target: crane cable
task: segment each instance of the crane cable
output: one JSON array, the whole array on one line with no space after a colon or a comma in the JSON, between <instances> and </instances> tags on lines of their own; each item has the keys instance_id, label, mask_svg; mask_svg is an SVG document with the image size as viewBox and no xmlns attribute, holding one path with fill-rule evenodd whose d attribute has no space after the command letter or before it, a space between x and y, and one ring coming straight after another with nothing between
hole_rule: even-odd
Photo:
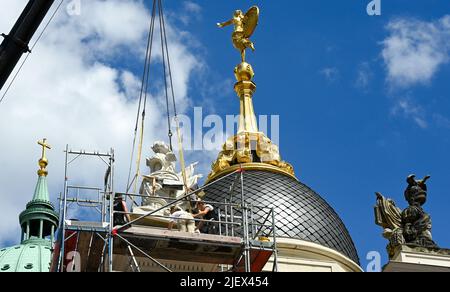
<instances>
[{"instance_id":1,"label":"crane cable","mask_svg":"<svg viewBox=\"0 0 450 292\"><path fill-rule=\"evenodd\" d=\"M146 52L141 88L137 115L136 119L130 164L126 192L128 193L134 183L134 194L136 193L137 185L138 178L140 173L140 165L142 153L142 149L144 132L144 124L146 113L146 105L148 90L150 65L151 61L152 53L153 42L154 28L156 13L156 0L153 0L153 4L152 13L149 29ZM139 120L141 116L141 109L143 106L141 127L139 144L138 149L138 157L136 161L137 171L133 179L131 181L131 176L132 168L134 157L139 126ZM133 194L130 197L134 205L136 206L139 205L135 202ZM144 102L142 106L143 97L144 98Z\"/></svg>"},{"instance_id":2,"label":"crane cable","mask_svg":"<svg viewBox=\"0 0 450 292\"><path fill-rule=\"evenodd\" d=\"M150 24L149 36L147 46L147 51L141 89L138 111L136 122L134 139L127 185L127 194L134 184L134 191L130 196L135 207L138 206L133 196L137 191L137 186L140 175L140 167L142 156L142 152L144 137L144 131L146 110L147 98L148 94L149 74L150 69L154 35L156 14L156 5L158 5L158 13L161 39L162 57L163 72L164 76L165 95L168 129L168 135L171 151L173 151L173 145L172 140L173 136L170 109L169 89L168 77L170 84L174 115L178 139L179 153L183 182L186 191L190 191L187 184L186 168L185 164L182 138L178 116L172 75L165 22L163 9L162 0L153 0L152 18ZM143 107L138 148L138 152L136 162L136 173L132 181L131 176L134 153L136 146L137 136L139 128L139 120L141 107Z\"/></svg>"},{"instance_id":3,"label":"crane cable","mask_svg":"<svg viewBox=\"0 0 450 292\"><path fill-rule=\"evenodd\" d=\"M136 177L133 193L136 194L137 190L137 186L140 175L140 168L142 156L142 152L144 139L145 119L146 115L146 110L148 94L148 89L150 73L150 67L152 54L153 42L154 29L156 14L156 0L154 0L153 5L152 11L151 32L151 39L149 47L148 62L148 66L144 94L144 99L142 115L142 121L141 126L140 139L138 149L138 157L136 163L136 170L137 168ZM136 202L132 201L136 204Z\"/></svg>"},{"instance_id":4,"label":"crane cable","mask_svg":"<svg viewBox=\"0 0 450 292\"><path fill-rule=\"evenodd\" d=\"M43 36L45 32L55 17L57 13L60 9L64 1L65 0L61 0L59 4L51 16L41 32L36 40L30 49L28 53L16 72L11 81L8 85L4 93L1 97L0 100L0 104L3 102L6 96L17 78L32 52L36 46Z\"/></svg>"},{"instance_id":5,"label":"crane cable","mask_svg":"<svg viewBox=\"0 0 450 292\"><path fill-rule=\"evenodd\" d=\"M173 147L172 138L173 137L171 121L170 110L170 105L168 91L168 87L166 67L166 52L168 52L167 47L167 43L165 43L165 30L163 26L162 17L162 4L161 0L158 0L158 11L159 19L160 33L161 43L162 57L163 67L164 85L166 104L167 115L168 129L168 133L170 148L171 151L173 151Z\"/></svg>"},{"instance_id":6,"label":"crane cable","mask_svg":"<svg viewBox=\"0 0 450 292\"><path fill-rule=\"evenodd\" d=\"M161 36L164 40L163 45L165 47L167 58L167 64L171 90L173 107L177 133L179 150L179 154L182 176L184 185L186 193L189 192L189 188L187 184L187 180L186 167L184 156L183 143L178 116L175 96L173 82L168 45L166 30L164 15L163 10L162 0L158 0L159 4L160 25L161 29ZM167 94L167 80L166 82L166 96ZM169 127L169 136L171 136L171 131ZM164 73L165 79L167 79L167 75ZM168 96L166 99L168 104ZM164 58L164 52L163 54L163 60ZM188 205L191 206L191 204Z\"/></svg>"}]
</instances>

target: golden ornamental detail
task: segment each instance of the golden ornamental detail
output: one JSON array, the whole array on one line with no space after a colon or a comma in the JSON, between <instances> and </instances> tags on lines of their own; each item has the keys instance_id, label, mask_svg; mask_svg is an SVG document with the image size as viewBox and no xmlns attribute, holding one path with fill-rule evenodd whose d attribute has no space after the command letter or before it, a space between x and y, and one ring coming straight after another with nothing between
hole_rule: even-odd
<instances>
[{"instance_id":1,"label":"golden ornamental detail","mask_svg":"<svg viewBox=\"0 0 450 292\"><path fill-rule=\"evenodd\" d=\"M282 160L280 155L278 146L272 143L272 142L264 133L242 133L228 139L224 145L217 159L212 165L212 171L207 180L212 180L231 167L239 164L245 168L245 164L252 164L257 163L261 165L261 169L263 169L264 164L278 168L283 172L294 177L296 176L292 165Z\"/></svg>"},{"instance_id":2,"label":"golden ornamental detail","mask_svg":"<svg viewBox=\"0 0 450 292\"><path fill-rule=\"evenodd\" d=\"M256 91L256 85L253 81L255 74L251 65L246 62L246 50L249 49L255 50L254 44L250 39L254 32L258 24L259 16L259 8L254 6L245 14L240 10L236 11L232 19L226 22L218 24L219 28L234 24L234 31L232 35L233 46L241 53L241 63L235 67L234 72L237 82L234 87L234 89L240 101L240 108L239 125L237 135L228 139L225 144L217 159L212 165L212 171L208 178L209 181L214 179L232 169L237 167L253 169L262 169L279 172L289 175L295 178L294 169L289 163L282 161L278 146L274 144L266 135L258 130L258 126L253 104L253 96Z\"/></svg>"},{"instance_id":3,"label":"golden ornamental detail","mask_svg":"<svg viewBox=\"0 0 450 292\"><path fill-rule=\"evenodd\" d=\"M42 155L40 160L39 161L39 166L40 168L37 173L38 173L39 176L47 176L48 174L48 172L46 168L48 165L48 161L46 157L46 151L47 149L51 149L51 147L48 143L47 145L47 139L44 138L43 141L38 141L38 146L39 144L42 148Z\"/></svg>"}]
</instances>

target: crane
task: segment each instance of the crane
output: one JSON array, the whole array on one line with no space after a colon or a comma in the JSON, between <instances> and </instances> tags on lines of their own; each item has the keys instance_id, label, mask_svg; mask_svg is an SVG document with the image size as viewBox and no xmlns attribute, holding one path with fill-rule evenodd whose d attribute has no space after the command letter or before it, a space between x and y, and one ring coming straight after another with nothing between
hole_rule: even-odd
<instances>
[{"instance_id":1,"label":"crane","mask_svg":"<svg viewBox=\"0 0 450 292\"><path fill-rule=\"evenodd\" d=\"M29 43L35 33L50 9L54 2L54 0L29 0L29 1L18 19L9 34L2 33L1 36L4 38L0 46L0 90L1 90L14 69L19 61L23 54L30 52Z\"/></svg>"}]
</instances>

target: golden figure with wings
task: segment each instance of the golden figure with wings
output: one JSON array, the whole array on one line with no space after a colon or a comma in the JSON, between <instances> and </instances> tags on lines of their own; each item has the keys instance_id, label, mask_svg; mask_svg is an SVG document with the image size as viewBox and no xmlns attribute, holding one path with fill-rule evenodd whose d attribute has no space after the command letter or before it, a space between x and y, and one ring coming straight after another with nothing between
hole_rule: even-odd
<instances>
[{"instance_id":1,"label":"golden figure with wings","mask_svg":"<svg viewBox=\"0 0 450 292\"><path fill-rule=\"evenodd\" d=\"M259 9L257 6L253 6L245 15L241 10L236 10L231 20L221 23L217 24L220 28L231 25L235 25L234 31L232 37L233 44L236 49L240 51L242 59L242 62L245 62L246 49L251 48L254 52L255 48L254 45L250 38L253 34L258 24L259 16Z\"/></svg>"}]
</instances>

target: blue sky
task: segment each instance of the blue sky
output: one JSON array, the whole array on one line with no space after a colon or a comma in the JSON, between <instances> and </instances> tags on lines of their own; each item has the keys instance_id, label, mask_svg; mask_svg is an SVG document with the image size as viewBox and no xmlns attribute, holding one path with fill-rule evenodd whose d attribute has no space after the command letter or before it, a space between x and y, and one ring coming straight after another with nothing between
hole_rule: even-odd
<instances>
[{"instance_id":1,"label":"blue sky","mask_svg":"<svg viewBox=\"0 0 450 292\"><path fill-rule=\"evenodd\" d=\"M177 89L186 114L191 115L193 106L202 106L205 114L229 115L239 113L238 101L232 89L234 67L239 61L239 55L231 46L231 28L220 30L214 24L229 19L235 9L245 10L256 3L261 9L260 24L253 38L257 51L248 53L248 60L256 71L255 81L258 87L254 99L256 114L261 115L279 115L281 120L281 152L283 159L294 165L298 178L323 196L335 209L346 224L356 244L363 269L367 263L365 258L368 251L378 251L385 257L386 240L381 237L382 229L374 224L373 209L376 190L391 197L402 207L406 207L403 196L407 175L414 173L421 177L430 173L428 204L424 207L433 217L433 234L439 246L450 247L450 236L448 232L450 199L446 186L450 178L450 138L449 60L450 42L450 3L445 0L382 0L382 16L369 17L365 11L369 0L261 1L188 1L166 0L168 24L179 34L171 37L171 43L177 50L172 65L182 79ZM32 194L35 179L23 184L18 182L19 177L34 178L38 151L32 143L46 135L56 150L50 160L50 188L53 199L62 189L62 151L66 143L88 149L114 147L118 148L118 169L124 169L118 176L123 177L128 169L128 155L136 107L133 103L143 62L141 49L148 19L138 9L124 5L133 16L132 20L124 18L120 27L113 21L127 14L110 16L113 7L104 9L102 0L84 3L92 6L83 10L82 19L60 20L60 25L54 25L41 46L36 51L9 96L0 120L16 120L14 127L0 127L1 136L17 142L11 146L4 146L9 155L1 157L0 161L17 179L0 178L0 192L31 195L15 197L11 214L18 214ZM157 121L162 120L157 101L151 100L150 108L147 147L152 139L164 139L166 134L156 131L164 128ZM0 13L0 30L7 31L26 0L7 4L15 7ZM6 221L1 226L0 243L15 243L18 236L8 237L16 231L6 229L17 225L15 217L4 215ZM87 111L91 120L82 119L75 113ZM111 4L138 2L109 0ZM90 17L98 11L99 24ZM190 153L190 157L201 158L203 153ZM208 165L212 158L207 156L203 164ZM32 123L38 116L42 123ZM139 30L134 33L134 20ZM66 99L74 103L68 108ZM2 22L6 15L11 22ZM25 115L25 109L35 109Z\"/></svg>"},{"instance_id":2,"label":"blue sky","mask_svg":"<svg viewBox=\"0 0 450 292\"><path fill-rule=\"evenodd\" d=\"M410 0L382 1L382 16L370 17L366 14L366 6L371 1L197 1L202 8L201 18L187 29L206 46L205 60L220 78L230 78L233 67L238 61L238 55L231 46L229 35L231 30L219 31L213 24L228 19L235 8L245 9L257 3L261 10L260 24L254 37L257 53L249 53L248 60L254 66L258 88L254 101L257 114L281 115L281 149L283 158L293 164L300 180L318 192L335 208L347 225L360 254L362 266L366 266L366 254L371 250L379 251L385 256L386 240L381 237L382 230L374 224L373 209L376 190L392 198L402 207L407 207L403 195L408 174L415 173L419 176L432 175L429 185L429 201L425 208L432 214L435 240L442 246L450 246L449 219L447 215L450 205L447 184L450 179L450 147L450 124L445 122L450 118L449 82L450 66L442 63L428 82L413 82L405 86L395 85L390 81L386 62L382 55L383 43L392 33L387 27L390 23L400 19L434 22L450 13L450 2L441 0L427 1ZM233 91L229 90L226 95L210 98L223 115L239 111ZM416 121L414 114L400 111L398 104L403 100L409 101L423 121ZM174 9L176 1L167 1L167 7ZM191 88L191 94L195 99L195 88Z\"/></svg>"}]
</instances>

